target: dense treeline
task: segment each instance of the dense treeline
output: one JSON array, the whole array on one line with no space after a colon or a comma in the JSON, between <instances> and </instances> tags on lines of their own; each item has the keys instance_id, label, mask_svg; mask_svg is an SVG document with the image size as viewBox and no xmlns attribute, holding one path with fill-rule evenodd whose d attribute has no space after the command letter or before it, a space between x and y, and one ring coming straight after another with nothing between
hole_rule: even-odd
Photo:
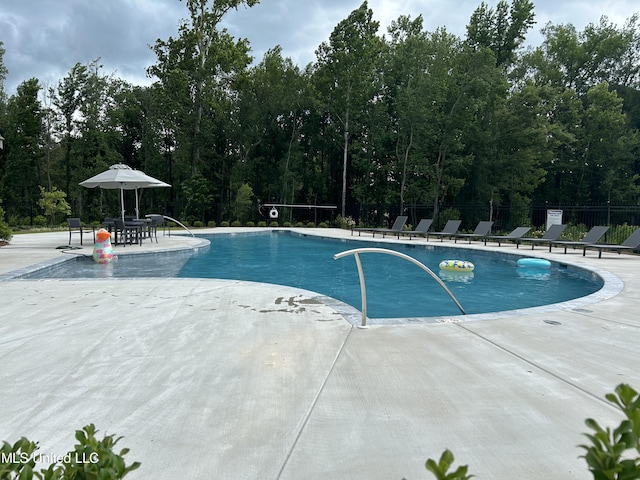
<instances>
[{"instance_id":1,"label":"dense treeline","mask_svg":"<svg viewBox=\"0 0 640 480\"><path fill-rule=\"evenodd\" d=\"M0 89L0 133L6 140L0 154L0 193L7 221L31 221L43 212L37 205L43 191L65 191L74 215L92 221L119 212L118 197L113 192L81 188L78 183L120 161L174 185L171 189L151 189L143 195L144 211L168 214L187 221L257 220L259 202L338 205L337 213L361 218L367 206L393 206L394 211L410 212L419 205L429 205L433 214L446 205L487 205L521 207L532 203L554 205L603 203L638 204L640 164L640 32L635 14L621 28L604 17L579 32L570 24L544 26L541 46L523 48L525 37L534 24L534 4L528 0L501 1L494 7L481 3L469 20L465 39L441 29L425 31L421 18L401 16L382 33L366 1L336 26L330 36L316 51L316 62L300 68L275 47L253 66L248 41L231 37L219 24L229 9L257 4L258 0L186 0L188 19L181 21L178 38L158 39L153 47L158 61L147 70L154 83L147 87L133 86L112 75L102 75L99 58L87 65L77 64L54 86L41 85L37 78L25 80L10 98ZM6 75L0 41L0 87Z\"/></svg>"}]
</instances>

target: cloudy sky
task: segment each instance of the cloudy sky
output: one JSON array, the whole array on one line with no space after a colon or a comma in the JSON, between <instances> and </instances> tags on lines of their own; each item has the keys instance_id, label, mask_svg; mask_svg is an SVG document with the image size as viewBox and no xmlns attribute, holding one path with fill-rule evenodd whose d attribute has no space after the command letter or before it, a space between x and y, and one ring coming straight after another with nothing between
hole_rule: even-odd
<instances>
[{"instance_id":1,"label":"cloudy sky","mask_svg":"<svg viewBox=\"0 0 640 480\"><path fill-rule=\"evenodd\" d=\"M105 75L111 74L135 84L146 85L151 81L145 77L146 68L155 63L155 56L149 47L157 40L177 36L178 22L188 16L185 3L177 0L0 0L0 42L4 42L4 65L9 71L5 85L6 94L13 95L19 83L34 77L47 85L54 85L65 76L76 63L87 64L99 58ZM269 48L280 45L284 55L302 67L315 60L315 49L326 40L336 25L362 4L362 0L261 0L260 4L251 8L241 7L224 18L224 25L234 37L247 38L258 62ZM620 28L632 14L640 11L637 0L534 0L537 23L528 35L527 44L538 45L541 39L539 31L546 23L571 23L581 30L589 23L597 23L604 14ZM386 27L400 15L423 16L426 29L431 31L443 26L452 33L463 37L471 14L482 0L369 0L368 4L381 26L380 34L386 32ZM498 0L485 0L490 6L495 6Z\"/></svg>"}]
</instances>

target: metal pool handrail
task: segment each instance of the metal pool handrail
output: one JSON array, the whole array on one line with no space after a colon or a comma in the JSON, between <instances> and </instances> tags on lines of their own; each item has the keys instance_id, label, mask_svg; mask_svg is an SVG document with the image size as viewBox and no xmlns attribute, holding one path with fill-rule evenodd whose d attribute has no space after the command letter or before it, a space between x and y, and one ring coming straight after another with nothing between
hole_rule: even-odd
<instances>
[{"instance_id":1,"label":"metal pool handrail","mask_svg":"<svg viewBox=\"0 0 640 480\"><path fill-rule=\"evenodd\" d=\"M405 254L392 250L380 248L359 248L337 253L332 257L336 260L349 255L354 255L358 271L361 289L362 309L362 320L360 328L367 328L366 322L367 314L366 288L364 274L359 253L380 253L387 254L399 257L414 263L428 273L448 294L459 308L463 315L467 314L457 299L440 278L431 270L426 266L417 260Z\"/></svg>"},{"instance_id":2,"label":"metal pool handrail","mask_svg":"<svg viewBox=\"0 0 640 480\"><path fill-rule=\"evenodd\" d=\"M171 221L177 224L183 228L185 230L193 237L195 237L195 235L183 224L179 221L173 218L166 215L163 215L163 218L167 220ZM171 232L171 231L169 228L169 236Z\"/></svg>"}]
</instances>

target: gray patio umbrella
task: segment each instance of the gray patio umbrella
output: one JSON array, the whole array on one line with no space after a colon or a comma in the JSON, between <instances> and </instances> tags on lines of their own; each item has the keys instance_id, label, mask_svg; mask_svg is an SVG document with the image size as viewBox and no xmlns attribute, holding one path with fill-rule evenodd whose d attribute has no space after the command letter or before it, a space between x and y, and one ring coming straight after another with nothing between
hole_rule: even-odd
<instances>
[{"instance_id":1,"label":"gray patio umbrella","mask_svg":"<svg viewBox=\"0 0 640 480\"><path fill-rule=\"evenodd\" d=\"M86 180L78 184L88 188L93 188L98 187L106 189L120 189L121 211L123 222L125 213L124 202L124 190L136 190L136 217L139 217L139 206L138 189L164 187L170 187L171 185L148 175L141 171L133 169L125 164L113 164L109 169Z\"/></svg>"}]
</instances>

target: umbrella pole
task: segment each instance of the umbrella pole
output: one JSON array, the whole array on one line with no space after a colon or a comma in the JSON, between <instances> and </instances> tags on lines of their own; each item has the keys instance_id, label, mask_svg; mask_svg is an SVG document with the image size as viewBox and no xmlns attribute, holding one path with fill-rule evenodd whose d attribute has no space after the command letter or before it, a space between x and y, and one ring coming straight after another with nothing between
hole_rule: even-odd
<instances>
[{"instance_id":1,"label":"umbrella pole","mask_svg":"<svg viewBox=\"0 0 640 480\"><path fill-rule=\"evenodd\" d=\"M138 188L135 189L136 203L136 209L135 207L136 213L136 219L139 219L139 203ZM140 193L140 197L141 195L141 194L142 190Z\"/></svg>"},{"instance_id":2,"label":"umbrella pole","mask_svg":"<svg viewBox=\"0 0 640 480\"><path fill-rule=\"evenodd\" d=\"M125 219L124 198L124 189L122 188L120 189L121 195L121 214L122 220L124 223Z\"/></svg>"}]
</instances>

